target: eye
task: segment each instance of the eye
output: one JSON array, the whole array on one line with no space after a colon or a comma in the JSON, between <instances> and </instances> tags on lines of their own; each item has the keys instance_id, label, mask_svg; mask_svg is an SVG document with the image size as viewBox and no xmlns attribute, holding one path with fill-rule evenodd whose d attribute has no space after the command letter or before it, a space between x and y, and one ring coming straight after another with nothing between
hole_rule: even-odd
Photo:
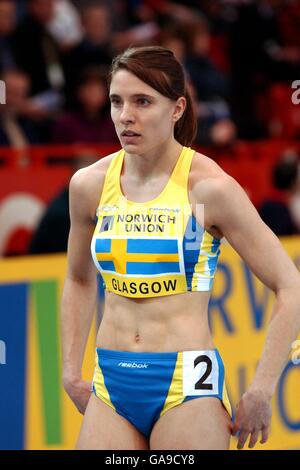
<instances>
[{"instance_id":1,"label":"eye","mask_svg":"<svg viewBox=\"0 0 300 470\"><path fill-rule=\"evenodd\" d=\"M146 98L138 98L137 100L137 104L141 106L146 106L150 104L150 101Z\"/></svg>"},{"instance_id":2,"label":"eye","mask_svg":"<svg viewBox=\"0 0 300 470\"><path fill-rule=\"evenodd\" d=\"M110 98L111 104L113 104L115 106L119 106L121 105L121 101L120 98L116 97L112 97Z\"/></svg>"}]
</instances>

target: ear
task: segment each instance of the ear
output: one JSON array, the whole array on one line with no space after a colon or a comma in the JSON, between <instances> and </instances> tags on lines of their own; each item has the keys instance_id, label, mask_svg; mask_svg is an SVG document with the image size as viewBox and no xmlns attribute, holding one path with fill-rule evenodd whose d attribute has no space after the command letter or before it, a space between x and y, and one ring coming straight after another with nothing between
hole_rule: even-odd
<instances>
[{"instance_id":1,"label":"ear","mask_svg":"<svg viewBox=\"0 0 300 470\"><path fill-rule=\"evenodd\" d=\"M173 121L176 122L181 118L186 108L187 102L185 97L183 96L181 97L179 97L176 102L175 105L173 113Z\"/></svg>"}]
</instances>

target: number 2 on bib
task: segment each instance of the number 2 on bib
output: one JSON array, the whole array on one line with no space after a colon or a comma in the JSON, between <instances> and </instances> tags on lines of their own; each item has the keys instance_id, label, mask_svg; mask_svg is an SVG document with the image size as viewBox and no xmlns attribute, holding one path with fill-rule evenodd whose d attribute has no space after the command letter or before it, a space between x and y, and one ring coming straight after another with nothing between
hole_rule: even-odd
<instances>
[{"instance_id":1,"label":"number 2 on bib","mask_svg":"<svg viewBox=\"0 0 300 470\"><path fill-rule=\"evenodd\" d=\"M207 351L187 351L183 352L183 394L186 396L202 396L217 395L219 391L219 366L216 354L214 350L209 350Z\"/></svg>"},{"instance_id":2,"label":"number 2 on bib","mask_svg":"<svg viewBox=\"0 0 300 470\"><path fill-rule=\"evenodd\" d=\"M199 363L206 363L207 367L204 373L196 383L195 386L195 390L211 390L214 388L213 387L212 383L205 383L205 380L210 376L212 369L212 363L211 359L207 356L206 355L202 355L197 357L194 361L194 367L196 368Z\"/></svg>"}]
</instances>

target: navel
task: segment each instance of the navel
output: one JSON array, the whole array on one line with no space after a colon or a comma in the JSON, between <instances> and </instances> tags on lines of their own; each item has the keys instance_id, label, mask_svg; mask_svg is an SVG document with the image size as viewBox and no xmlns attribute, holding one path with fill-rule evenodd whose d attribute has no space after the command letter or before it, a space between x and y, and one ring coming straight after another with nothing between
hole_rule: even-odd
<instances>
[{"instance_id":1,"label":"navel","mask_svg":"<svg viewBox=\"0 0 300 470\"><path fill-rule=\"evenodd\" d=\"M135 336L135 340L138 344L140 341L140 335L137 333Z\"/></svg>"}]
</instances>

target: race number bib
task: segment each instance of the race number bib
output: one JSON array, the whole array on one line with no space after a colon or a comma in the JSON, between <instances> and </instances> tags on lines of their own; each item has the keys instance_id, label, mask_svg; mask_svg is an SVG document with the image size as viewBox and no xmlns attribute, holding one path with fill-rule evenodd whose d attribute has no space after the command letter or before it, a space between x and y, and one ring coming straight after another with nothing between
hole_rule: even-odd
<instances>
[{"instance_id":1,"label":"race number bib","mask_svg":"<svg viewBox=\"0 0 300 470\"><path fill-rule=\"evenodd\" d=\"M208 351L187 351L183 352L183 392L184 396L219 395L219 366L215 351L210 350Z\"/></svg>"}]
</instances>

